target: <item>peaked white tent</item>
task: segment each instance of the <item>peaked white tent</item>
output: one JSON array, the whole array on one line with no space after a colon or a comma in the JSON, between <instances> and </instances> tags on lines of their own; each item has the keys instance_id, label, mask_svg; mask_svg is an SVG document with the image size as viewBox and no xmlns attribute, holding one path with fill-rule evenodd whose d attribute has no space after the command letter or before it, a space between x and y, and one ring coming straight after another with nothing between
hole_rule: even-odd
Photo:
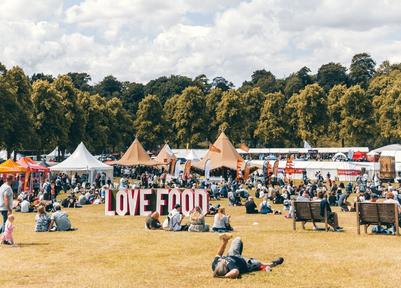
<instances>
[{"instance_id":1,"label":"peaked white tent","mask_svg":"<svg viewBox=\"0 0 401 288\"><path fill-rule=\"evenodd\" d=\"M51 172L66 172L84 174L86 173L89 174L89 182L91 183L93 182L97 172L105 172L108 178L112 179L113 175L113 167L103 163L95 158L87 149L83 143L81 142L73 153L67 159L60 163L54 166L50 167Z\"/></svg>"},{"instance_id":2,"label":"peaked white tent","mask_svg":"<svg viewBox=\"0 0 401 288\"><path fill-rule=\"evenodd\" d=\"M46 155L45 156L46 161L53 160L57 158L58 156L58 151L59 149L57 145L53 151ZM66 152L65 155L66 156L70 156L70 154ZM60 153L61 155L61 150Z\"/></svg>"}]
</instances>

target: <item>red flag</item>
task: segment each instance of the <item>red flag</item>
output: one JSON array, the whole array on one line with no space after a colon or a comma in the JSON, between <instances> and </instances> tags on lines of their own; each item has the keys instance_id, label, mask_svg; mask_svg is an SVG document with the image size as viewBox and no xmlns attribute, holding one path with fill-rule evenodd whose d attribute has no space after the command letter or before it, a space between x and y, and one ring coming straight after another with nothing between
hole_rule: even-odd
<instances>
[{"instance_id":1,"label":"red flag","mask_svg":"<svg viewBox=\"0 0 401 288\"><path fill-rule=\"evenodd\" d=\"M279 161L279 160L277 160L274 162L273 169L273 173L276 177L278 173Z\"/></svg>"},{"instance_id":2,"label":"red flag","mask_svg":"<svg viewBox=\"0 0 401 288\"><path fill-rule=\"evenodd\" d=\"M191 160L189 160L185 163L184 174L185 178L188 179L190 175L191 164Z\"/></svg>"},{"instance_id":3,"label":"red flag","mask_svg":"<svg viewBox=\"0 0 401 288\"><path fill-rule=\"evenodd\" d=\"M251 163L247 162L245 168L244 175L243 179L244 177L244 181L245 180L249 179L250 173L250 167L251 169L250 164Z\"/></svg>"},{"instance_id":4,"label":"red flag","mask_svg":"<svg viewBox=\"0 0 401 288\"><path fill-rule=\"evenodd\" d=\"M170 164L170 168L169 166L170 170L169 168L170 172L169 170L170 173L168 174L173 175L174 175L175 169L175 165L176 161L175 159L171 159Z\"/></svg>"},{"instance_id":5,"label":"red flag","mask_svg":"<svg viewBox=\"0 0 401 288\"><path fill-rule=\"evenodd\" d=\"M243 161L244 160L240 158L238 159L237 160L237 180L238 180L242 177L242 173L241 169Z\"/></svg>"}]
</instances>

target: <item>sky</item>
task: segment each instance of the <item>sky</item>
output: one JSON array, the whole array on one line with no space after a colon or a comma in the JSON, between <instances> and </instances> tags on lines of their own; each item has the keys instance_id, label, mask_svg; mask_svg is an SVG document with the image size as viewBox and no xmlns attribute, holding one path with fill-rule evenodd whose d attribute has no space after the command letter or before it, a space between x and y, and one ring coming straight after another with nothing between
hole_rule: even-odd
<instances>
[{"instance_id":1,"label":"sky","mask_svg":"<svg viewBox=\"0 0 401 288\"><path fill-rule=\"evenodd\" d=\"M348 67L354 54L362 52L368 52L378 64L385 60L401 63L401 1L379 0L246 0L65 0L0 0L0 62L9 67L19 65L29 74L41 72L56 75L71 72L88 72L95 83L111 73L120 80L145 83L160 76L176 74L194 77L205 73L210 79L221 75L238 86L245 80L249 80L253 71L260 69L271 70L279 79L307 65L314 74L322 64L331 62L340 63Z\"/></svg>"}]
</instances>

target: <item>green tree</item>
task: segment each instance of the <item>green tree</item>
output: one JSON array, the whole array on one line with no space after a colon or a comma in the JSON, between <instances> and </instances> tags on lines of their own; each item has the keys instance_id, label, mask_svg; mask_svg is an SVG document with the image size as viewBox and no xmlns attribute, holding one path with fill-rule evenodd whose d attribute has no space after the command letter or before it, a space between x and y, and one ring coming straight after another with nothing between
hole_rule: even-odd
<instances>
[{"instance_id":1,"label":"green tree","mask_svg":"<svg viewBox=\"0 0 401 288\"><path fill-rule=\"evenodd\" d=\"M268 93L275 92L280 90L280 86L276 79L276 77L269 71L267 71L264 69L260 70L258 70L254 71L251 77L251 81L245 81L242 86L242 90L244 91L257 87L264 93Z\"/></svg>"},{"instance_id":2,"label":"green tree","mask_svg":"<svg viewBox=\"0 0 401 288\"><path fill-rule=\"evenodd\" d=\"M83 92L91 92L93 88L89 83L92 80L90 75L87 73L70 72L66 74L69 76L75 88Z\"/></svg>"},{"instance_id":3,"label":"green tree","mask_svg":"<svg viewBox=\"0 0 401 288\"><path fill-rule=\"evenodd\" d=\"M136 114L136 118L134 123L136 131L136 135L141 139L143 145L148 149L155 150L159 145L163 143L164 139L164 135L165 129L164 125L163 108L161 104L160 100L157 96L153 95L147 95L140 103Z\"/></svg>"},{"instance_id":4,"label":"green tree","mask_svg":"<svg viewBox=\"0 0 401 288\"><path fill-rule=\"evenodd\" d=\"M219 77L215 77L212 81L212 87L214 88L218 88L222 90L223 91L227 91L233 88L234 88L234 84L231 82L225 79L224 77L218 76Z\"/></svg>"},{"instance_id":5,"label":"green tree","mask_svg":"<svg viewBox=\"0 0 401 288\"><path fill-rule=\"evenodd\" d=\"M341 112L340 135L344 140L346 145L351 145L356 146L367 145L370 143L373 132L372 113L372 105L371 100L367 97L365 92L361 86L357 85L349 88L344 95L340 98Z\"/></svg>"},{"instance_id":6,"label":"green tree","mask_svg":"<svg viewBox=\"0 0 401 288\"><path fill-rule=\"evenodd\" d=\"M230 135L230 139L235 143L240 143L243 137L244 121L243 114L242 116L243 107L241 103L241 94L236 90L229 90L224 92L221 100L217 107L216 119L220 129L226 130L226 134Z\"/></svg>"},{"instance_id":7,"label":"green tree","mask_svg":"<svg viewBox=\"0 0 401 288\"><path fill-rule=\"evenodd\" d=\"M347 84L348 80L348 78L346 72L346 67L342 66L340 63L336 63L330 62L330 63L322 65L318 70L317 76L317 80L320 86L325 89L326 93L328 91L334 86L338 84Z\"/></svg>"},{"instance_id":8,"label":"green tree","mask_svg":"<svg viewBox=\"0 0 401 288\"><path fill-rule=\"evenodd\" d=\"M172 116L173 123L176 133L176 137L181 147L185 147L187 144L191 147L197 146L206 139L207 124L205 117L205 97L202 91L196 87L188 87L183 92L176 100L175 110Z\"/></svg>"},{"instance_id":9,"label":"green tree","mask_svg":"<svg viewBox=\"0 0 401 288\"><path fill-rule=\"evenodd\" d=\"M61 75L56 78L52 84L59 93L62 99L62 103L66 111L65 116L66 120L64 124L68 132L68 136L65 143L61 142L58 143L60 149L63 154L66 149L73 151L82 140L85 132L86 119L82 108L78 101L78 94L82 92L75 88L73 83L70 77L66 75Z\"/></svg>"},{"instance_id":10,"label":"green tree","mask_svg":"<svg viewBox=\"0 0 401 288\"><path fill-rule=\"evenodd\" d=\"M121 100L122 98L123 107L134 117L137 111L139 102L144 98L144 85L139 83L131 82L126 81L128 82L123 82L122 89L122 93Z\"/></svg>"},{"instance_id":11,"label":"green tree","mask_svg":"<svg viewBox=\"0 0 401 288\"><path fill-rule=\"evenodd\" d=\"M122 151L129 145L132 140L132 136L134 133L134 126L132 117L128 111L124 108L121 100L115 97L114 97L107 101L106 106L108 118L108 126L109 130L108 137L108 146L112 152ZM157 119L154 120L157 121Z\"/></svg>"},{"instance_id":12,"label":"green tree","mask_svg":"<svg viewBox=\"0 0 401 288\"><path fill-rule=\"evenodd\" d=\"M369 54L365 53L361 53L353 56L352 61L350 68L349 78L352 85L360 85L362 88L367 89L370 79L374 76L375 72L375 66L376 64Z\"/></svg>"},{"instance_id":13,"label":"green tree","mask_svg":"<svg viewBox=\"0 0 401 288\"><path fill-rule=\"evenodd\" d=\"M307 86L299 93L292 96L289 100L287 109L291 114L289 123L295 127L296 127L296 133L299 138L308 142L315 146L319 143L319 139L324 135L325 135L327 123L327 102L324 90L317 84L312 84Z\"/></svg>"},{"instance_id":14,"label":"green tree","mask_svg":"<svg viewBox=\"0 0 401 288\"><path fill-rule=\"evenodd\" d=\"M20 67L16 66L6 72L5 76L7 80L15 89L15 98L17 102L15 108L14 112L17 117L13 124L13 132L12 137L5 138L6 146L8 151L26 148L32 148L35 141L35 132L33 126L33 110L31 97L32 89L29 78Z\"/></svg>"},{"instance_id":15,"label":"green tree","mask_svg":"<svg viewBox=\"0 0 401 288\"><path fill-rule=\"evenodd\" d=\"M303 89L305 86L313 83L312 77L308 74L312 71L307 67L303 67L297 72L290 75L285 81L283 92L287 99L290 97L295 93L299 93L299 91Z\"/></svg>"},{"instance_id":16,"label":"green tree","mask_svg":"<svg viewBox=\"0 0 401 288\"><path fill-rule=\"evenodd\" d=\"M50 82L48 83L52 83L54 81L54 77L51 75L46 74L42 73L35 73L37 74L33 74L30 79L31 83L32 83L38 80L44 80Z\"/></svg>"},{"instance_id":17,"label":"green tree","mask_svg":"<svg viewBox=\"0 0 401 288\"><path fill-rule=\"evenodd\" d=\"M66 125L67 120L65 116L66 110L63 104L63 99L61 93L55 89L55 87L45 80L38 80L33 83L32 101L34 112L34 126L40 139L40 148L45 149L57 146L61 143L66 143L68 138L68 125Z\"/></svg>"},{"instance_id":18,"label":"green tree","mask_svg":"<svg viewBox=\"0 0 401 288\"><path fill-rule=\"evenodd\" d=\"M180 94L176 94L170 98L166 101L163 107L163 121L165 125L165 141L175 146L175 147L179 147L180 143L176 137L177 131L175 125L174 114L175 116L177 104Z\"/></svg>"},{"instance_id":19,"label":"green tree","mask_svg":"<svg viewBox=\"0 0 401 288\"><path fill-rule=\"evenodd\" d=\"M110 75L108 76L107 76L100 82L96 85L95 85L94 89L99 95L108 99L115 97L119 98L121 96L122 90L122 84L121 82L117 80L117 78L111 75Z\"/></svg>"},{"instance_id":20,"label":"green tree","mask_svg":"<svg viewBox=\"0 0 401 288\"><path fill-rule=\"evenodd\" d=\"M220 102L222 98L223 92L221 89L217 88L213 88L206 96L206 116L208 120L207 131L207 140L210 142L214 141L217 137L219 124L218 123L216 119L218 105Z\"/></svg>"},{"instance_id":21,"label":"green tree","mask_svg":"<svg viewBox=\"0 0 401 288\"><path fill-rule=\"evenodd\" d=\"M257 87L244 93L242 93L240 98L242 106L242 117L247 120L244 121L242 131L242 140L246 142L248 145L255 146L257 141L256 142L255 132L261 112L261 108L265 100L266 95L262 92L260 88Z\"/></svg>"},{"instance_id":22,"label":"green tree","mask_svg":"<svg viewBox=\"0 0 401 288\"><path fill-rule=\"evenodd\" d=\"M344 146L344 139L341 139L340 134L340 126L342 119L341 115L342 107L340 101L346 92L348 87L339 84L334 86L329 92L327 99L328 111L328 138L336 142L342 140L342 146Z\"/></svg>"},{"instance_id":23,"label":"green tree","mask_svg":"<svg viewBox=\"0 0 401 288\"><path fill-rule=\"evenodd\" d=\"M209 80L205 74L201 74L201 75L196 76L193 81L193 86L195 86L201 89L204 94L205 94L209 93L212 87L211 83L209 83Z\"/></svg>"},{"instance_id":24,"label":"green tree","mask_svg":"<svg viewBox=\"0 0 401 288\"><path fill-rule=\"evenodd\" d=\"M164 76L150 81L145 85L145 91L144 95L155 95L159 97L162 104L163 104L171 97L177 94L181 94L188 86L193 86L193 82L191 78L185 76L177 75L172 75L169 77Z\"/></svg>"},{"instance_id":25,"label":"green tree","mask_svg":"<svg viewBox=\"0 0 401 288\"><path fill-rule=\"evenodd\" d=\"M286 99L284 95L279 92L274 93L270 93L266 95L262 110L260 116L255 132L255 136L259 139L259 143L264 147L282 147L286 144L286 139L288 139L287 122L285 111Z\"/></svg>"},{"instance_id":26,"label":"green tree","mask_svg":"<svg viewBox=\"0 0 401 288\"><path fill-rule=\"evenodd\" d=\"M87 92L84 92L79 94L78 100L85 114L86 123L85 128L85 133L83 139L85 143L89 150L99 153L106 152L105 148L109 147L108 143L108 139L110 131L108 116L109 117L107 106L107 100L103 97L97 94L91 95Z\"/></svg>"}]
</instances>

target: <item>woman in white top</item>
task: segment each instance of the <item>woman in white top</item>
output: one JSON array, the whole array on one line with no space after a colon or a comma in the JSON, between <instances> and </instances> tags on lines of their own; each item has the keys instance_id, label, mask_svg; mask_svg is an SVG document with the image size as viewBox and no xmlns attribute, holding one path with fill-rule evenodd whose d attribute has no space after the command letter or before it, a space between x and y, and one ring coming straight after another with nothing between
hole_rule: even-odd
<instances>
[{"instance_id":1,"label":"woman in white top","mask_svg":"<svg viewBox=\"0 0 401 288\"><path fill-rule=\"evenodd\" d=\"M214 217L214 221L212 229L215 232L228 232L233 230L233 229L230 224L230 216L226 215L225 213L225 209L223 208L219 208L217 213Z\"/></svg>"}]
</instances>

